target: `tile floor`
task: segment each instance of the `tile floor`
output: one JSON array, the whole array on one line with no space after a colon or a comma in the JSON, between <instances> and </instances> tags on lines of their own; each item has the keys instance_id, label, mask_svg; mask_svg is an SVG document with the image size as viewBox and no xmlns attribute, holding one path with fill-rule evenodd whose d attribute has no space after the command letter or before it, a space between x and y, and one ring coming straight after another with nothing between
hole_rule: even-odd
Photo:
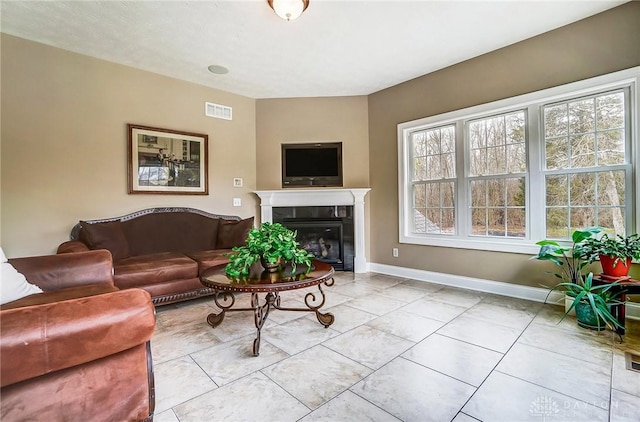
<instances>
[{"instance_id":1,"label":"tile floor","mask_svg":"<svg viewBox=\"0 0 640 422\"><path fill-rule=\"evenodd\" d=\"M562 311L559 307L417 281L372 274L337 273L334 286L326 289L327 301L323 310L331 311L337 320L326 330L310 313L273 311L263 329L260 357L250 355L255 329L251 312L228 313L222 324L213 330L205 321L206 315L216 309L211 297L176 305L157 308L157 330L152 341L156 386L156 422L219 421L457 421L640 421L640 373L625 369L624 351L640 352L640 322L627 320L628 333L621 345L611 331L597 333L578 328L571 317L558 324ZM305 291L282 292L283 306L303 306ZM248 294L237 298L237 303L248 305Z\"/></svg>"}]
</instances>

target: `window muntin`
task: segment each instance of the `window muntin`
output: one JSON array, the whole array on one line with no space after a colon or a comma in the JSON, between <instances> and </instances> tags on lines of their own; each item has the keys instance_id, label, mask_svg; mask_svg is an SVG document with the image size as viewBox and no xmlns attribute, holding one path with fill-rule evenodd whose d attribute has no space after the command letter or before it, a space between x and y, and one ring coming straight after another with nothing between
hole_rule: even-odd
<instances>
[{"instance_id":1,"label":"window muntin","mask_svg":"<svg viewBox=\"0 0 640 422\"><path fill-rule=\"evenodd\" d=\"M434 128L418 130L411 133L411 140L412 188L411 192L413 216L411 229L412 233L453 235L455 231L455 200L456 190L455 179L456 175L455 158L455 124Z\"/></svg>"}]
</instances>

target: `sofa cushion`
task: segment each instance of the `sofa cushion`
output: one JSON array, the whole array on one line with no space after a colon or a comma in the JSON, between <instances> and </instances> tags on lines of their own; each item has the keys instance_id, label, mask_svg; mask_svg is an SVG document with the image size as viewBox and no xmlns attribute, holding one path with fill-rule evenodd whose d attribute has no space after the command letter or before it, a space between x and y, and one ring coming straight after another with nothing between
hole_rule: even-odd
<instances>
[{"instance_id":1,"label":"sofa cushion","mask_svg":"<svg viewBox=\"0 0 640 422\"><path fill-rule=\"evenodd\" d=\"M110 251L114 260L122 259L128 257L130 252L127 240L124 235L122 223L119 221L115 221L100 223L88 223L82 220L80 223L82 229L80 234L81 240L85 243L92 249L106 249Z\"/></svg>"},{"instance_id":2,"label":"sofa cushion","mask_svg":"<svg viewBox=\"0 0 640 422\"><path fill-rule=\"evenodd\" d=\"M59 290L49 292L45 292L41 294L33 294L6 304L3 304L0 308L2 310L13 309L22 307L46 304L84 297L108 293L120 290L113 285L107 284L93 284L88 285L64 288Z\"/></svg>"},{"instance_id":3,"label":"sofa cushion","mask_svg":"<svg viewBox=\"0 0 640 422\"><path fill-rule=\"evenodd\" d=\"M174 252L164 252L160 253L129 257L114 263L115 279L116 286L122 289L173 281L182 279L195 278L198 276L198 264L192 259L180 253Z\"/></svg>"},{"instance_id":4,"label":"sofa cushion","mask_svg":"<svg viewBox=\"0 0 640 422\"><path fill-rule=\"evenodd\" d=\"M165 212L148 214L123 222L123 229L129 244L131 256L135 256L167 252L183 252L214 249L218 231L219 219L188 212Z\"/></svg>"},{"instance_id":5,"label":"sofa cushion","mask_svg":"<svg viewBox=\"0 0 640 422\"><path fill-rule=\"evenodd\" d=\"M230 249L215 249L217 250L212 250L188 253L187 255L198 263L198 273L202 274L205 270L218 265L225 264L229 263L229 258L224 255L233 251Z\"/></svg>"},{"instance_id":6,"label":"sofa cushion","mask_svg":"<svg viewBox=\"0 0 640 422\"><path fill-rule=\"evenodd\" d=\"M218 228L217 241L214 249L229 249L238 246L246 245L246 240L249 232L254 226L254 216L246 219L238 221L223 221Z\"/></svg>"},{"instance_id":7,"label":"sofa cushion","mask_svg":"<svg viewBox=\"0 0 640 422\"><path fill-rule=\"evenodd\" d=\"M36 285L29 283L23 274L19 272L8 262L2 262L0 265L1 266L0 281L0 304L4 304L10 302L38 293L42 293L42 289Z\"/></svg>"}]
</instances>

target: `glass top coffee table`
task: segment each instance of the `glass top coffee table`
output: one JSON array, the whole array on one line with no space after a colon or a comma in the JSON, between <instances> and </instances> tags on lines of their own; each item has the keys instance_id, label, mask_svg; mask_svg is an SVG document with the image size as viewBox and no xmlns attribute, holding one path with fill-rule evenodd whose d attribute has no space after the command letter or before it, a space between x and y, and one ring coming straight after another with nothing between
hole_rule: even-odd
<instances>
[{"instance_id":1,"label":"glass top coffee table","mask_svg":"<svg viewBox=\"0 0 640 422\"><path fill-rule=\"evenodd\" d=\"M313 260L310 272L306 273L308 267L304 265L298 265L294 273L289 265L279 271L271 273L263 270L259 263L253 266L247 280L234 280L225 275L225 264L213 267L202 274L201 281L203 285L217 291L213 296L216 305L221 309L220 313L212 313L207 316L207 322L213 328L217 327L223 320L226 312L239 311L253 311L257 335L253 343L253 356L259 356L261 330L272 308L284 311L307 312L314 312L319 322L326 328L333 324L335 317L330 313L321 313L320 308L325 304L325 295L322 286L333 286L334 269L331 265ZM319 297L314 292L310 292L305 295L304 301L307 308L296 308L282 307L280 303L280 292L305 288L318 285ZM234 293L251 293L251 308L233 308L235 301ZM259 293L266 293L262 305L259 297Z\"/></svg>"}]
</instances>

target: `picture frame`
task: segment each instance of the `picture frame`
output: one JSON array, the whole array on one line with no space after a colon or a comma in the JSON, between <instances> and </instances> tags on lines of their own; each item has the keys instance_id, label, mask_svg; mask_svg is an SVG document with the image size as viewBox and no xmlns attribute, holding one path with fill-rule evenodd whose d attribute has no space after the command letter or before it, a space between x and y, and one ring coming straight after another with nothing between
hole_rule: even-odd
<instances>
[{"instance_id":1,"label":"picture frame","mask_svg":"<svg viewBox=\"0 0 640 422\"><path fill-rule=\"evenodd\" d=\"M133 124L128 124L128 194L137 194L208 195L208 135L169 129L151 127Z\"/></svg>"}]
</instances>

